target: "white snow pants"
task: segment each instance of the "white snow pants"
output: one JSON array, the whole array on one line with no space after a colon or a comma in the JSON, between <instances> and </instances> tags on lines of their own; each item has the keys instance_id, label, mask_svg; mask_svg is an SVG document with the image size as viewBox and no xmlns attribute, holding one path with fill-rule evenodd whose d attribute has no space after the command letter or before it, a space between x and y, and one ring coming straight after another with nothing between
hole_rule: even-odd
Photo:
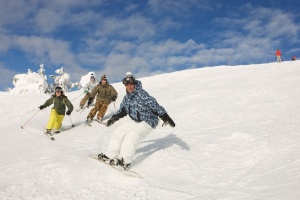
<instances>
[{"instance_id":1,"label":"white snow pants","mask_svg":"<svg viewBox=\"0 0 300 200\"><path fill-rule=\"evenodd\" d=\"M107 155L110 159L119 158L123 158L126 164L131 163L137 147L140 143L153 129L150 125L145 122L142 122L138 123L131 120L127 123L125 123L114 130L110 138L106 153L104 154Z\"/></svg>"}]
</instances>

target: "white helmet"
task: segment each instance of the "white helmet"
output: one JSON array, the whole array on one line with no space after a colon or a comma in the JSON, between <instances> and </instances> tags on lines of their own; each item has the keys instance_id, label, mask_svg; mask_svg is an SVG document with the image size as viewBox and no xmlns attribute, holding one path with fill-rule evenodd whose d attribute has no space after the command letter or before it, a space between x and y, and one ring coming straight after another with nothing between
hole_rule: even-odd
<instances>
[{"instance_id":1,"label":"white helmet","mask_svg":"<svg viewBox=\"0 0 300 200\"><path fill-rule=\"evenodd\" d=\"M127 76L133 76L131 72L127 72L126 75Z\"/></svg>"},{"instance_id":2,"label":"white helmet","mask_svg":"<svg viewBox=\"0 0 300 200\"><path fill-rule=\"evenodd\" d=\"M131 72L127 72L126 75L126 77L132 77L134 80L135 78Z\"/></svg>"}]
</instances>

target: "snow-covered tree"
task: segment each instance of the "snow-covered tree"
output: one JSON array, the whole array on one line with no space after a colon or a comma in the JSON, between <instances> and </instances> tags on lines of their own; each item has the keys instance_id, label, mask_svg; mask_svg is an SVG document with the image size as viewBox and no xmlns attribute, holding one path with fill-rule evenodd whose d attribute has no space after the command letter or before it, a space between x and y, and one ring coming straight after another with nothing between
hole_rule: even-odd
<instances>
[{"instance_id":1,"label":"snow-covered tree","mask_svg":"<svg viewBox=\"0 0 300 200\"><path fill-rule=\"evenodd\" d=\"M37 71L40 76L42 76L46 77L45 73L46 69L45 71L44 66L43 64L40 64L40 69Z\"/></svg>"},{"instance_id":2,"label":"snow-covered tree","mask_svg":"<svg viewBox=\"0 0 300 200\"><path fill-rule=\"evenodd\" d=\"M28 69L27 74L18 74L14 76L13 81L13 85L16 86L12 89L8 89L7 91L12 94L19 94L34 91L41 93L53 93L55 88L55 87L59 86L63 88L63 90L65 93L69 91L72 88L76 86L79 88L80 87L80 83L71 83L70 80L70 76L69 74L64 72L63 67L60 68L55 71L57 75L50 75L49 77L53 79L55 83L49 84L47 82L47 76L45 75L45 71L46 71L43 64L40 64L40 69L36 72L34 72L30 69Z\"/></svg>"},{"instance_id":3,"label":"snow-covered tree","mask_svg":"<svg viewBox=\"0 0 300 200\"><path fill-rule=\"evenodd\" d=\"M53 75L48 76L54 80L54 81L55 82L48 86L50 87L48 88L49 92L53 92L55 88L55 87L59 86L62 87L64 92L68 92L73 86L74 88L74 83L73 85L70 81L70 76L69 74L64 72L63 70L63 66L59 69L58 69L55 71L58 75L59 76Z\"/></svg>"},{"instance_id":4,"label":"snow-covered tree","mask_svg":"<svg viewBox=\"0 0 300 200\"><path fill-rule=\"evenodd\" d=\"M29 68L27 74L18 74L14 76L13 81L14 88L10 90L9 91L10 94L20 94L33 91L41 93L44 93L48 87L47 78L44 74L42 74L34 72L30 69ZM42 68L41 64L40 66L42 70Z\"/></svg>"}]
</instances>

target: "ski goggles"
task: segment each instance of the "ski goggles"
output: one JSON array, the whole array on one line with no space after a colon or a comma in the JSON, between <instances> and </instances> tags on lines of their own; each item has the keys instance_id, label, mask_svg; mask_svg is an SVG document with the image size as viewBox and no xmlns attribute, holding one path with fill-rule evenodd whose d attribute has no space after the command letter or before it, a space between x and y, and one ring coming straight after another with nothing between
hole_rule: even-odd
<instances>
[{"instance_id":1,"label":"ski goggles","mask_svg":"<svg viewBox=\"0 0 300 200\"><path fill-rule=\"evenodd\" d=\"M58 88L54 90L56 91L54 92L62 92L62 89Z\"/></svg>"},{"instance_id":2,"label":"ski goggles","mask_svg":"<svg viewBox=\"0 0 300 200\"><path fill-rule=\"evenodd\" d=\"M101 78L101 80L107 80L106 75L103 75Z\"/></svg>"},{"instance_id":3,"label":"ski goggles","mask_svg":"<svg viewBox=\"0 0 300 200\"><path fill-rule=\"evenodd\" d=\"M124 85L130 84L134 84L135 82L135 80L131 77L133 76L129 77L125 77L122 81Z\"/></svg>"}]
</instances>

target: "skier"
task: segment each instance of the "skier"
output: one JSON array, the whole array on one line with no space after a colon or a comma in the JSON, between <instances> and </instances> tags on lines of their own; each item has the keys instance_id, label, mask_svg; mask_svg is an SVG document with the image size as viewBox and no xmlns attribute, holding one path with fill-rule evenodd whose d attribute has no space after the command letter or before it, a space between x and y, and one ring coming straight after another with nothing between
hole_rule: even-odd
<instances>
[{"instance_id":1,"label":"skier","mask_svg":"<svg viewBox=\"0 0 300 200\"><path fill-rule=\"evenodd\" d=\"M62 126L62 122L64 118L66 109L66 106L68 109L66 113L68 115L70 115L73 110L73 105L63 93L63 89L60 87L55 87L55 92L44 104L37 107L41 110L51 105L52 104L54 105L52 109L51 110L50 116L46 129L46 133L49 134L59 133L60 131L60 127Z\"/></svg>"},{"instance_id":2,"label":"skier","mask_svg":"<svg viewBox=\"0 0 300 200\"><path fill-rule=\"evenodd\" d=\"M89 112L86 122L90 124L93 118L96 114L98 111L97 117L97 121L101 122L103 117L105 114L109 104L117 99L118 94L112 85L110 85L107 81L106 75L103 75L101 78L100 84L95 87L90 94L89 100L87 105L89 106L95 97L97 95L95 107Z\"/></svg>"},{"instance_id":3,"label":"skier","mask_svg":"<svg viewBox=\"0 0 300 200\"><path fill-rule=\"evenodd\" d=\"M281 52L278 48L276 52L274 55L276 56L277 60L277 62L281 62Z\"/></svg>"},{"instance_id":4,"label":"skier","mask_svg":"<svg viewBox=\"0 0 300 200\"><path fill-rule=\"evenodd\" d=\"M98 84L98 80L97 82L93 73L90 78L90 81L85 85L83 89L84 91L84 93L86 93L84 97L80 102L80 109L84 109L83 108L85 104L88 100L90 98L90 94L93 88L97 86Z\"/></svg>"},{"instance_id":5,"label":"skier","mask_svg":"<svg viewBox=\"0 0 300 200\"><path fill-rule=\"evenodd\" d=\"M164 125L170 125L171 127L175 127L175 123L169 116L166 111L163 107L159 105L155 98L149 95L145 90L140 87L136 87L137 83L133 76L130 77L126 76L122 81L125 86L126 90L126 94L121 102L119 110L106 122L106 126L108 127L112 125L121 118L127 115L132 119L128 122L116 128L113 132L110 138L107 149L105 153L100 153L98 156L99 159L108 162L112 165L119 165L126 170L128 169L132 161L137 146L158 124L158 116L164 121Z\"/></svg>"},{"instance_id":6,"label":"skier","mask_svg":"<svg viewBox=\"0 0 300 200\"><path fill-rule=\"evenodd\" d=\"M292 57L292 61L295 61L296 60L296 56L294 54Z\"/></svg>"}]
</instances>

